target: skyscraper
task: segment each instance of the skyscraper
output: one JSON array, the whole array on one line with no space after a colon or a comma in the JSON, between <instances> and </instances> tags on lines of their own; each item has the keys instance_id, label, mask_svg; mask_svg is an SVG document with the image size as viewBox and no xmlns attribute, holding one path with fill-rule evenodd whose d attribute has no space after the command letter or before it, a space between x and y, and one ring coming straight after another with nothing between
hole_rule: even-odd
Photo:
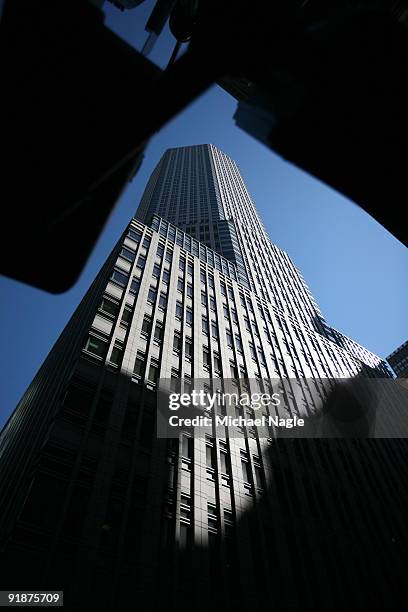
<instances>
[{"instance_id":1,"label":"skyscraper","mask_svg":"<svg viewBox=\"0 0 408 612\"><path fill-rule=\"evenodd\" d=\"M156 392L160 380L182 381L185 391L198 379L207 381L209 389L230 379L236 386L286 381L286 416L304 415L293 381L368 376L390 377L385 362L327 324L301 275L286 253L270 242L235 163L211 144L167 150L152 174L136 214L4 428L0 448L1 539L5 588L64 589L68 605L78 606L92 602L109 609L122 605L164 605L171 610L189 604L201 609L262 607L273 602L276 609L330 609L339 601L343 610L392 602L392 592L404 587L403 554L408 542L403 516L408 506L406 441L366 440L275 439L273 429L261 437L257 426L225 426L222 435L194 436L189 428L169 440L156 438ZM249 405L244 414L255 414Z\"/></svg>"}]
</instances>

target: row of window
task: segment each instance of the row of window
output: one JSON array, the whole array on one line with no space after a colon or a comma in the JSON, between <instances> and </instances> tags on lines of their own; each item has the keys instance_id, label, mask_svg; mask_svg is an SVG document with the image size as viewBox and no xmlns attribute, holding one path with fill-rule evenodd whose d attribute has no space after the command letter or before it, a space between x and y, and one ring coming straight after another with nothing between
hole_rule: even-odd
<instances>
[{"instance_id":1,"label":"row of window","mask_svg":"<svg viewBox=\"0 0 408 612\"><path fill-rule=\"evenodd\" d=\"M109 338L102 338L94 333L89 336L86 344L85 349L98 357L105 358L108 346L107 342ZM120 365L123 352L123 344L118 340L116 340L109 360L116 365ZM102 302L100 309L107 314L114 316L119 306L109 299L105 297ZM230 360L230 376L234 379L243 378L247 376L246 370L244 366L240 366L240 377L236 364ZM150 335L152 322L151 318L146 315L142 324L141 335L146 338ZM161 343L163 336L163 324L160 320L156 322L153 339L157 343ZM209 370L211 366L210 350L208 346L203 346L203 363L204 369ZM189 362L193 356L193 347L191 338L187 337L185 344L185 357ZM176 354L181 353L181 337L179 332L175 332L173 342L173 349ZM221 375L222 370L221 361L218 353L214 352L214 375ZM130 307L125 307L121 322L122 325L127 325L131 318L132 314ZM286 366L281 356L276 359L272 353L271 355L272 362L275 364L275 372L278 362L286 374ZM265 358L261 347L258 347L258 354L261 364L265 366ZM235 339L238 352L242 352L242 345L240 337L236 334ZM253 345L249 344L250 352L254 361L256 361L257 353ZM233 345L232 334L227 330L227 343L232 349ZM293 364L292 366L292 375L299 373ZM217 331L213 331L213 337L217 339ZM163 309L166 303L164 300L160 305ZM204 321L203 331L205 332L207 328ZM323 368L323 363L320 359L320 363ZM214 321L213 326L217 327Z\"/></svg>"},{"instance_id":2,"label":"row of window","mask_svg":"<svg viewBox=\"0 0 408 612\"><path fill-rule=\"evenodd\" d=\"M110 280L122 287L126 287L129 279L129 275L118 269L115 267L111 275ZM130 285L129 290L131 293L136 294L138 293L140 286L140 279L136 278L133 278Z\"/></svg>"},{"instance_id":3,"label":"row of window","mask_svg":"<svg viewBox=\"0 0 408 612\"><path fill-rule=\"evenodd\" d=\"M213 320L209 323L208 318L202 316L202 332L208 335L211 327L211 334L217 340L219 335L217 323ZM112 273L112 280L122 286L126 286L129 276L122 271L115 268ZM261 346L256 349L251 343L249 347L252 359L256 361L258 352L261 365L266 366L265 357ZM118 306L106 298L100 310L115 317ZM104 349L100 340L90 339L89 348L96 354L102 356ZM229 309L225 303L223 306L225 318L231 316L234 323L238 323L237 313L234 308ZM221 293L232 300L234 296L232 287L221 281ZM161 292L158 307L163 310L167 307L167 297L165 292ZM140 286L140 280L133 277L130 288L130 292L137 293ZM157 298L157 290L151 286L147 300L153 304ZM249 311L253 313L252 303L249 299L247 305L243 293L240 291L240 299L243 307L248 307ZM236 333L235 338L235 345L239 354L243 352L241 337ZM191 307L186 307L186 324L192 325L193 317ZM124 246L121 253L126 259L134 259L134 253ZM176 317L181 319L183 315L183 303L178 301L176 307ZM231 330L226 330L227 345L233 348L234 342ZM130 309L125 309L122 321L123 325L127 324L131 317ZM206 291L201 291L201 303L206 306L207 298ZM160 266L156 263L152 276L160 276ZM193 287L191 283L187 283L187 293L191 298L193 294ZM209 304L211 309L215 311L215 298L210 295ZM113 352L114 362L118 359L120 348L116 347ZM244 320L247 331L251 330L249 319L244 314ZM201 269L200 276L202 282L206 282L207 277L205 271ZM172 261L173 252L167 249L166 254L167 261ZM169 271L163 270L163 279L166 283L169 279ZM142 254L138 260L140 266L144 266L146 259ZM259 302L258 306L261 317L265 322L265 315ZM183 279L179 278L178 290L184 289ZM180 266L184 271L186 263L185 259L181 258ZM278 324L281 329L284 324L287 329L287 322L278 320ZM211 287L214 283L214 278L209 274L208 280ZM158 255L164 255L164 248L159 245ZM151 240L146 239L143 245L148 246ZM189 271L193 272L193 265L188 263ZM267 318L272 321L267 309L265 311ZM256 325L253 320L254 329L256 333ZM290 343L292 350L294 350L294 344ZM294 375L298 370L294 366ZM133 234L132 239L137 236ZM140 234L136 238L140 239ZM289 349L286 347L289 355Z\"/></svg>"},{"instance_id":4,"label":"row of window","mask_svg":"<svg viewBox=\"0 0 408 612\"><path fill-rule=\"evenodd\" d=\"M178 230L155 214L152 220L151 227L161 235L171 240L180 246L186 251L198 257L203 261L230 277L237 280L237 276L235 268L233 264L210 249L201 244L187 234ZM178 222L181 222L180 217Z\"/></svg>"}]
</instances>

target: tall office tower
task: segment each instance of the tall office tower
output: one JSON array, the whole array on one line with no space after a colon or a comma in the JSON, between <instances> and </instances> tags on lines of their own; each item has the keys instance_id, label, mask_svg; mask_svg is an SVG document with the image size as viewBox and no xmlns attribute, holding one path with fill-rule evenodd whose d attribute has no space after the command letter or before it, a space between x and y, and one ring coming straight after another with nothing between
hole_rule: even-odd
<instances>
[{"instance_id":1,"label":"tall office tower","mask_svg":"<svg viewBox=\"0 0 408 612\"><path fill-rule=\"evenodd\" d=\"M270 242L235 163L211 144L168 150L151 176L138 210L2 432L0 450L1 543L3 560L2 589L64 589L67 606L89 605L91 601L107 610L129 605L164 606L171 611L187 605L200 610L273 608L277 610L364 609L395 609L406 582L404 558L408 545L405 515L408 508L406 445L404 440L277 439L273 427L262 437L256 425L225 426L220 435L194 436L189 428L171 439L158 439L155 432L157 386L161 379L181 381L187 391L197 379L205 380L210 390L229 381L239 389L285 381L284 416L306 415L316 396L299 396L294 387L302 379L319 391L318 379L389 375L386 363L326 324L303 279L287 255Z\"/></svg>"},{"instance_id":2,"label":"tall office tower","mask_svg":"<svg viewBox=\"0 0 408 612\"><path fill-rule=\"evenodd\" d=\"M161 159L150 179L136 215L141 221L146 222L156 213L235 264L237 280L260 297L277 307L281 312L293 317L298 321L317 331L322 332L323 318L306 285L287 254L271 243L234 161L212 145L201 145L168 150Z\"/></svg>"}]
</instances>

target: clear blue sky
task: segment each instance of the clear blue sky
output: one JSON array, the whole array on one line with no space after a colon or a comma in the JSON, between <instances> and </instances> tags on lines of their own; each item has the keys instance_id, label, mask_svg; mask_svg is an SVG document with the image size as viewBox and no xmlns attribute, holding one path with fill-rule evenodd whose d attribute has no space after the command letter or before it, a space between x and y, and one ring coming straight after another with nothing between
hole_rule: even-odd
<instances>
[{"instance_id":1,"label":"clear blue sky","mask_svg":"<svg viewBox=\"0 0 408 612\"><path fill-rule=\"evenodd\" d=\"M236 101L221 89L215 86L155 135L148 146L142 168L120 198L79 280L71 290L59 296L52 295L0 276L1 306L0 320L2 344L1 359L2 386L0 412L0 425L7 418L24 392L136 209L147 180L155 165L166 148L194 144L213 143L236 161L272 241L288 253L302 272L324 315L329 323L383 358L408 338L408 250L381 226L353 203L280 158L234 125L232 117L236 108ZM106 4L107 24L140 50L146 37L143 28L153 2L149 1L132 11L122 14L110 4ZM173 42L167 32L150 58L163 68L170 54ZM129 129L132 129L132 109L130 100L123 100L123 108L129 117Z\"/></svg>"}]
</instances>

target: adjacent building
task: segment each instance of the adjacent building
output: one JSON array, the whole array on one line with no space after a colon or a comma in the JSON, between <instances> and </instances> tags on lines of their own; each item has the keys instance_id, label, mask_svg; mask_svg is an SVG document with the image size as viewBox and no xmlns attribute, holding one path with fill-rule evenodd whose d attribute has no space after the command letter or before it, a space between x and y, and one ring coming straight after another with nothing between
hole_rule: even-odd
<instances>
[{"instance_id":1,"label":"adjacent building","mask_svg":"<svg viewBox=\"0 0 408 612\"><path fill-rule=\"evenodd\" d=\"M399 378L408 378L408 340L399 347L392 352L387 358L387 360L390 365L392 369Z\"/></svg>"},{"instance_id":2,"label":"adjacent building","mask_svg":"<svg viewBox=\"0 0 408 612\"><path fill-rule=\"evenodd\" d=\"M64 588L66 606L96 605L109 610L131 605L173 610L192 605L198 610L224 609L295 609L395 609L405 587L405 560L407 549L408 473L406 440L328 439L276 439L273 431L261 437L256 426L226 427L222 436L193 436L190 429L171 439L156 438L156 392L160 379L172 379L190 390L196 379L207 379L209 389L231 379L238 388L255 383L266 388L274 381L286 381L286 415L305 415L315 401L313 393L300 397L295 388L298 381L308 381L305 392L321 379L392 376L385 362L327 324L301 274L288 255L270 241L235 162L211 144L167 150L154 170L135 215L4 428L0 444L1 544L4 588Z\"/></svg>"}]
</instances>

